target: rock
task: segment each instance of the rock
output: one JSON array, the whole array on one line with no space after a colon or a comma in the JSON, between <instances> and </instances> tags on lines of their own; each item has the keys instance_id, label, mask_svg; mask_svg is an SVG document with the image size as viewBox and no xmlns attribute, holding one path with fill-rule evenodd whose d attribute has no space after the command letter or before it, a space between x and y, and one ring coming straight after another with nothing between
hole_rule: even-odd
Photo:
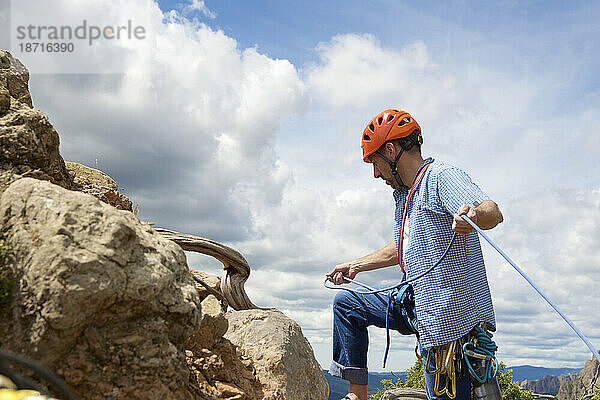
<instances>
[{"instance_id":1,"label":"rock","mask_svg":"<svg viewBox=\"0 0 600 400\"><path fill-rule=\"evenodd\" d=\"M199 330L188 340L187 348L193 351L196 351L203 348L210 349L221 339L228 329L228 322L225 316L219 300L213 295L209 295L202 301L201 305L202 315Z\"/></svg>"},{"instance_id":2,"label":"rock","mask_svg":"<svg viewBox=\"0 0 600 400\"><path fill-rule=\"evenodd\" d=\"M255 375L263 387L263 395L265 400L327 400L329 391L328 386L322 370L315 358L312 348L304 336L298 324L277 310L244 310L225 313L230 327L224 337L236 346L241 357L249 359L255 370Z\"/></svg>"},{"instance_id":3,"label":"rock","mask_svg":"<svg viewBox=\"0 0 600 400\"><path fill-rule=\"evenodd\" d=\"M33 107L32 100L28 89L29 73L23 64L17 59L12 56L9 52L0 49L0 87L8 90L11 96L20 102L30 107Z\"/></svg>"},{"instance_id":4,"label":"rock","mask_svg":"<svg viewBox=\"0 0 600 400\"><path fill-rule=\"evenodd\" d=\"M141 222L131 213L117 210L86 194L69 191L48 182L25 178L12 183L0 196L0 234L10 252L4 266L12 271L14 285L8 299L0 309L1 318L10 324L0 324L0 347L26 355L58 373L82 399L190 399L194 396L188 389L190 375L186 362L184 345L200 324L200 302L182 250L174 243L164 239L148 225Z\"/></svg>"},{"instance_id":5,"label":"rock","mask_svg":"<svg viewBox=\"0 0 600 400\"><path fill-rule=\"evenodd\" d=\"M398 388L386 391L382 396L380 400L427 400L426 392L424 389L410 388Z\"/></svg>"},{"instance_id":6,"label":"rock","mask_svg":"<svg viewBox=\"0 0 600 400\"><path fill-rule=\"evenodd\" d=\"M600 363L592 356L591 360L586 361L584 367L573 381L563 383L560 387L556 396L558 400L578 400L585 399L589 400L593 395L597 387L600 386Z\"/></svg>"},{"instance_id":7,"label":"rock","mask_svg":"<svg viewBox=\"0 0 600 400\"><path fill-rule=\"evenodd\" d=\"M0 115L2 115L7 112L10 108L11 104L11 100L9 91L5 89L0 89Z\"/></svg>"},{"instance_id":8,"label":"rock","mask_svg":"<svg viewBox=\"0 0 600 400\"><path fill-rule=\"evenodd\" d=\"M243 360L238 356L236 348L232 343L225 339L221 339L211 350L195 348L195 352L191 351L186 352L187 360L191 372L190 381L190 386L200 398L217 399L231 398L231 393L235 392L234 398L250 400L264 400L263 387L254 375L254 370L249 360Z\"/></svg>"},{"instance_id":9,"label":"rock","mask_svg":"<svg viewBox=\"0 0 600 400\"><path fill-rule=\"evenodd\" d=\"M533 380L525 380L518 383L519 387L523 389L532 391L537 394L556 395L561 385L567 382L571 382L575 379L575 375L569 375L553 376L547 375L541 379Z\"/></svg>"},{"instance_id":10,"label":"rock","mask_svg":"<svg viewBox=\"0 0 600 400\"><path fill-rule=\"evenodd\" d=\"M0 175L11 180L13 176L27 176L50 181L71 190L72 180L64 166L64 162L59 153L59 137L46 116L38 110L33 109L28 89L29 73L20 62L7 52L0 50ZM1 185L0 191L8 185Z\"/></svg>"},{"instance_id":11,"label":"rock","mask_svg":"<svg viewBox=\"0 0 600 400\"><path fill-rule=\"evenodd\" d=\"M49 174L51 182L69 190L78 190L73 184L73 178L69 173L66 168L65 162L60 154L58 155L50 166L48 174Z\"/></svg>"},{"instance_id":12,"label":"rock","mask_svg":"<svg viewBox=\"0 0 600 400\"><path fill-rule=\"evenodd\" d=\"M221 281L219 277L214 275L210 275L200 271L192 269L191 272L195 279L197 289L201 300L203 300L210 294L219 294L220 296L219 300L223 300L223 296L220 290L220 285ZM198 282L198 280L202 281L204 285Z\"/></svg>"},{"instance_id":13,"label":"rock","mask_svg":"<svg viewBox=\"0 0 600 400\"><path fill-rule=\"evenodd\" d=\"M59 154L59 136L44 114L37 110L25 107L20 108L0 117L0 170L12 169L21 174L30 173L31 176L38 177L42 179L51 180L51 166Z\"/></svg>"},{"instance_id":14,"label":"rock","mask_svg":"<svg viewBox=\"0 0 600 400\"><path fill-rule=\"evenodd\" d=\"M72 190L76 190L93 195L102 201L113 206L118 209L132 211L132 202L124 195L120 192L118 184L109 176L102 171L73 162L66 162L65 167L71 174L73 178L73 185Z\"/></svg>"}]
</instances>

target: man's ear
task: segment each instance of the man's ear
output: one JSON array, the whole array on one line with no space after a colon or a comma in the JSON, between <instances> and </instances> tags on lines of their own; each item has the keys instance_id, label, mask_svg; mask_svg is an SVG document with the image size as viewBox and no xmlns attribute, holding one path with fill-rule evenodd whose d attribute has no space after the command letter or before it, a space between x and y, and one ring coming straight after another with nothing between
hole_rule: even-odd
<instances>
[{"instance_id":1,"label":"man's ear","mask_svg":"<svg viewBox=\"0 0 600 400\"><path fill-rule=\"evenodd\" d=\"M387 142L385 146L386 150L386 156L387 154L388 158L393 159L395 154L394 153L396 149L393 143L391 142Z\"/></svg>"}]
</instances>

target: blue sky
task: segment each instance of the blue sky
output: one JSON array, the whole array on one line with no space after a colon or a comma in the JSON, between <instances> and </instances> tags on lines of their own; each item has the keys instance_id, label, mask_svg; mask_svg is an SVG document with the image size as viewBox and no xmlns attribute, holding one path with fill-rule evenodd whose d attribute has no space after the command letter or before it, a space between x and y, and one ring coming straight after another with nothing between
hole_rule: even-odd
<instances>
[{"instance_id":1,"label":"blue sky","mask_svg":"<svg viewBox=\"0 0 600 400\"><path fill-rule=\"evenodd\" d=\"M83 16L98 24L131 18L148 27L148 40L137 43L97 43L85 59L58 57L39 59L27 54L17 55L31 71L31 89L35 105L47 114L60 135L62 157L100 168L117 180L140 209L140 217L161 226L222 241L244 253L253 270L246 289L257 305L279 308L300 323L322 366L328 369L331 351L331 292L322 287L322 276L335 265L383 247L392 237L393 200L388 187L373 178L371 169L361 161L360 136L365 123L384 108L397 107L410 111L424 129L424 154L462 167L500 205L506 221L489 233L580 327L596 345L600 345L600 329L595 318L599 304L596 282L600 281L600 128L599 2L482 2L378 2L192 1L113 0L81 1L76 9L69 0L23 0L0 12L0 21L62 18L77 24ZM483 247L498 324L499 357L510 365L581 366L590 355L584 345L503 259L484 243ZM395 336L389 368L405 369L414 363L412 340ZM385 332L373 329L368 367L380 371ZM387 269L360 276L366 282L388 284L400 279L397 270ZM219 263L188 253L189 266L220 275ZM104 73L92 74L91 67L108 69ZM119 67L119 74L106 73L111 66ZM3 36L0 46L10 47Z\"/></svg>"},{"instance_id":2,"label":"blue sky","mask_svg":"<svg viewBox=\"0 0 600 400\"><path fill-rule=\"evenodd\" d=\"M600 7L597 2L570 2L567 6L564 2L512 1L489 2L481 1L451 1L447 2L357 1L266 1L254 2L232 1L208 1L204 4L217 15L213 20L197 11L190 14L210 26L221 30L238 41L240 48L257 47L260 52L274 58L285 58L300 67L316 62L315 46L320 42L327 42L335 35L349 33L369 33L375 35L383 46L397 46L419 40L426 42L437 62L456 66L473 61L502 69L507 73L534 75L552 70L574 80L567 89L575 93L564 93L570 97L584 92L598 90L599 84L594 73L599 68L597 36L600 30L596 20ZM186 3L179 1L158 1L162 10L181 9Z\"/></svg>"}]
</instances>

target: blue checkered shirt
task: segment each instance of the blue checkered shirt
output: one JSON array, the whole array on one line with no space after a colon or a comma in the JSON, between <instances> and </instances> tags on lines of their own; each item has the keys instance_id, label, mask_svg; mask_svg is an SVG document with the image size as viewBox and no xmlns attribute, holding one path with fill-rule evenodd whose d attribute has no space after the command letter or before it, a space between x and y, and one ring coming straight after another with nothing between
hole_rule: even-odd
<instances>
[{"instance_id":1,"label":"blue checkered shirt","mask_svg":"<svg viewBox=\"0 0 600 400\"><path fill-rule=\"evenodd\" d=\"M480 244L477 233L473 232L466 236L457 234L454 244L440 265L422 278L412 284L414 288L416 313L421 346L426 349L448 343L463 336L480 322L486 322L488 329L495 331L495 317ZM407 223L409 232L408 241L404 243L403 257L408 278L422 273L440 258L451 240L453 216L463 204L472 205L476 202L480 203L489 198L469 177L464 171L450 165L434 161L428 168L408 205ZM396 245L398 244L402 215L405 207L408 188L393 191L396 204L394 233Z\"/></svg>"}]
</instances>

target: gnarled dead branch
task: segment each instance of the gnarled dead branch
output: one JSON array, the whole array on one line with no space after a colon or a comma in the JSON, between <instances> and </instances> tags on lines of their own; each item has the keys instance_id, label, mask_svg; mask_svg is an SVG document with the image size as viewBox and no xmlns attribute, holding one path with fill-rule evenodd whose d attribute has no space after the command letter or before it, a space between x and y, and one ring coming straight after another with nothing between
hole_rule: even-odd
<instances>
[{"instance_id":1,"label":"gnarled dead branch","mask_svg":"<svg viewBox=\"0 0 600 400\"><path fill-rule=\"evenodd\" d=\"M223 264L223 273L220 285L221 290L227 301L232 308L236 310L254 309L259 308L251 302L244 289L244 285L250 274L250 267L246 260L240 253L233 249L220 243L207 238L177 232L161 228L153 228L164 237L177 243L183 250L196 252L212 256L218 260Z\"/></svg>"}]
</instances>

